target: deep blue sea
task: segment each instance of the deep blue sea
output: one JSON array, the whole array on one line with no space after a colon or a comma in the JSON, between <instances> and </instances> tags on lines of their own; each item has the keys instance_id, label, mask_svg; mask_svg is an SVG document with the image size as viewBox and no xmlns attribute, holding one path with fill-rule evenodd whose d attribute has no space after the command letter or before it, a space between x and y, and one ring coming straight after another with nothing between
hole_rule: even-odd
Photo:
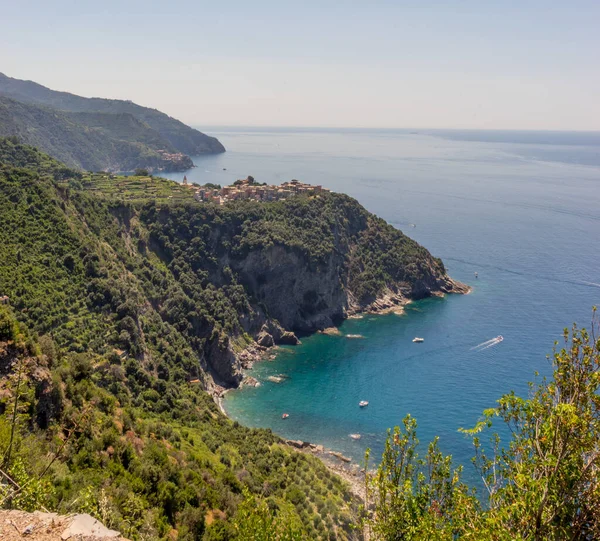
<instances>
[{"instance_id":1,"label":"deep blue sea","mask_svg":"<svg viewBox=\"0 0 600 541\"><path fill-rule=\"evenodd\" d=\"M186 173L191 181L227 184L251 174L260 182L277 183L295 178L348 194L442 258L451 276L473 286L472 294L427 300L409 305L404 315L369 316L344 322L340 336L315 335L304 339L301 346L283 348L275 360L257 364L251 372L263 385L228 393L224 402L229 415L247 425L270 428L285 437L323 443L360 461L367 446L380 455L387 428L399 424L407 412L417 418L421 442L439 434L442 449L468 468L472 444L456 429L475 425L483 409L494 406L496 398L511 390L524 394L535 373L550 374L548 356L566 325L589 326L592 305L600 303L600 133L421 130L377 130L205 128L206 132L218 137L227 149L226 154L193 158L198 167ZM474 346L501 334L505 340L486 349L472 350ZM268 382L267 376L282 373L289 377L279 384ZM411 343L415 335L426 339L422 344ZM368 408L358 408L359 400L369 400ZM348 438L351 432L363 435L359 441ZM347 338L347 334L360 334L364 338ZM283 412L291 414L287 420L280 419ZM169 177L182 180L181 173Z\"/></svg>"}]
</instances>

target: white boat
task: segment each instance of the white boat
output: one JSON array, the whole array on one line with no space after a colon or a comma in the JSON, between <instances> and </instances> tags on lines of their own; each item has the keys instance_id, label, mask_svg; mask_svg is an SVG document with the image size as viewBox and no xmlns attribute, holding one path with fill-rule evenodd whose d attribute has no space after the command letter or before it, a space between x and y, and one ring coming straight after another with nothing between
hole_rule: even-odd
<instances>
[{"instance_id":1,"label":"white boat","mask_svg":"<svg viewBox=\"0 0 600 541\"><path fill-rule=\"evenodd\" d=\"M424 338L419 337L415 337L412 341L414 343L420 343L424 342Z\"/></svg>"},{"instance_id":2,"label":"white boat","mask_svg":"<svg viewBox=\"0 0 600 541\"><path fill-rule=\"evenodd\" d=\"M495 339L499 342L503 341L503 337L504 336L500 335Z\"/></svg>"},{"instance_id":3,"label":"white boat","mask_svg":"<svg viewBox=\"0 0 600 541\"><path fill-rule=\"evenodd\" d=\"M364 400L362 401L360 401L359 404L360 407L364 407L368 406L369 402Z\"/></svg>"},{"instance_id":4,"label":"white boat","mask_svg":"<svg viewBox=\"0 0 600 541\"><path fill-rule=\"evenodd\" d=\"M359 434L349 434L349 437L355 440L357 440L361 439L361 435Z\"/></svg>"}]
</instances>

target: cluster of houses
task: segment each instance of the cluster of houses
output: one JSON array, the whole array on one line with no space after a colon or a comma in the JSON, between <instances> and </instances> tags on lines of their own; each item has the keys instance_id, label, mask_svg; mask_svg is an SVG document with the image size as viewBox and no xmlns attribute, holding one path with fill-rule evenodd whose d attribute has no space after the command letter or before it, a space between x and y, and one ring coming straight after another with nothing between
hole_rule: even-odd
<instances>
[{"instance_id":1,"label":"cluster of houses","mask_svg":"<svg viewBox=\"0 0 600 541\"><path fill-rule=\"evenodd\" d=\"M263 185L255 183L254 178L250 176L246 179L237 181L232 185L221 188L214 188L206 186L197 188L195 186L195 198L199 201L213 202L221 205L229 201L244 199L259 201L275 201L288 198L295 195L304 194L313 195L330 191L320 185L311 185L295 180L285 182L280 185Z\"/></svg>"},{"instance_id":2,"label":"cluster of houses","mask_svg":"<svg viewBox=\"0 0 600 541\"><path fill-rule=\"evenodd\" d=\"M169 161L177 162L186 158L186 155L182 153L178 152L176 153L172 153L165 150L157 150L156 152L160 155L162 159Z\"/></svg>"}]
</instances>

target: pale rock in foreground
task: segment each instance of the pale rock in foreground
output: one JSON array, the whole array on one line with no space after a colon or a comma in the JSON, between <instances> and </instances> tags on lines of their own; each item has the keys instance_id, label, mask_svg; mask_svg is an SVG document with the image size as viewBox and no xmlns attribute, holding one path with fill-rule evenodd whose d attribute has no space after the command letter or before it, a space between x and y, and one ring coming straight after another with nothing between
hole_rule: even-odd
<instances>
[{"instance_id":1,"label":"pale rock in foreground","mask_svg":"<svg viewBox=\"0 0 600 541\"><path fill-rule=\"evenodd\" d=\"M107 528L98 520L87 514L59 515L55 513L45 513L37 511L33 513L13 510L0 510L0 540L5 541L16 541L24 538L34 541L102 541L106 540L117 541L124 541L119 532Z\"/></svg>"}]
</instances>

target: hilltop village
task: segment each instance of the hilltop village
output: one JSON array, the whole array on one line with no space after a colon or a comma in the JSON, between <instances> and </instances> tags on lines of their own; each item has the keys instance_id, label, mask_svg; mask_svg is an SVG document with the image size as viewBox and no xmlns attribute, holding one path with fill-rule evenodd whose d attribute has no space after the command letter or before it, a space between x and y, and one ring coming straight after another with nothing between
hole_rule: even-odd
<instances>
[{"instance_id":1,"label":"hilltop village","mask_svg":"<svg viewBox=\"0 0 600 541\"><path fill-rule=\"evenodd\" d=\"M241 199L259 201L275 201L288 198L295 195L304 194L317 194L331 191L319 185L311 185L295 180L285 182L280 185L269 185L256 183L252 176L248 176L246 179L238 180L232 185L220 188L209 185L199 187L194 185L189 185L185 176L183 182L184 186L189 186L195 189L195 198L199 201L212 202L222 205L229 201L239 200Z\"/></svg>"}]
</instances>

